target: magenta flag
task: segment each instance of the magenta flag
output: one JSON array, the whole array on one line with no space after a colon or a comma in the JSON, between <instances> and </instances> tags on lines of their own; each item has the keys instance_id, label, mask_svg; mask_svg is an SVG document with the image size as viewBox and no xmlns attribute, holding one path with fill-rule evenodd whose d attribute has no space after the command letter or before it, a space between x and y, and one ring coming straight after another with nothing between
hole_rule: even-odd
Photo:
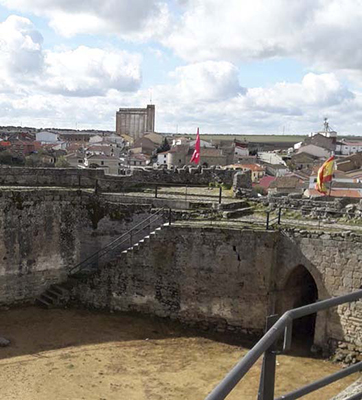
<instances>
[{"instance_id":1,"label":"magenta flag","mask_svg":"<svg viewBox=\"0 0 362 400\"><path fill-rule=\"evenodd\" d=\"M200 160L200 141L199 128L197 128L197 134L196 138L195 149L191 158L190 163L194 162L195 164L199 164Z\"/></svg>"}]
</instances>

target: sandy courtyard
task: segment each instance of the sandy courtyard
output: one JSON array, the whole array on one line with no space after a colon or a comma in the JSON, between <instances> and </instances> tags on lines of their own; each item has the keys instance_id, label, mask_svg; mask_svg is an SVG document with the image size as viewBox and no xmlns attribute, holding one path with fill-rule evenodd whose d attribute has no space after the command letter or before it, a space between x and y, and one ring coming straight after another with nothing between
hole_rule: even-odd
<instances>
[{"instance_id":1,"label":"sandy courtyard","mask_svg":"<svg viewBox=\"0 0 362 400\"><path fill-rule=\"evenodd\" d=\"M179 399L202 400L214 386L246 351L238 346L199 336L183 329L179 325L133 315L121 314L110 314L80 310L45 310L31 307L0 311L0 335L12 340L9 348L0 348L0 400L174 400ZM325 361L299 357L283 356L278 358L276 395L280 395L308 382L338 370L340 366ZM234 400L251 400L256 398L260 369L260 361L227 399ZM350 377L305 399L327 400L354 381L357 377Z\"/></svg>"}]
</instances>

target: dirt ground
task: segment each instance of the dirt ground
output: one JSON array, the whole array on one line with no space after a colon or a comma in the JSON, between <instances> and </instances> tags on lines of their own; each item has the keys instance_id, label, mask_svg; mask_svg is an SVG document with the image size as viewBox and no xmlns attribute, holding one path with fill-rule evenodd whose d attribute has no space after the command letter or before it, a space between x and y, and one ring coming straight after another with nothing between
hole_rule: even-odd
<instances>
[{"instance_id":1,"label":"dirt ground","mask_svg":"<svg viewBox=\"0 0 362 400\"><path fill-rule=\"evenodd\" d=\"M11 347L0 348L0 400L175 400L181 399L202 400L227 372L247 351L239 345L224 343L215 338L207 337L186 330L175 323L133 315L115 313L111 314L81 310L46 310L30 307L0 311L0 335L11 340ZM278 356L276 394L280 395L308 382L338 370L340 366L322 360L293 356ZM260 368L260 361L227 399L246 400L256 399ZM319 400L327 400L358 378L353 376L305 398Z\"/></svg>"}]
</instances>

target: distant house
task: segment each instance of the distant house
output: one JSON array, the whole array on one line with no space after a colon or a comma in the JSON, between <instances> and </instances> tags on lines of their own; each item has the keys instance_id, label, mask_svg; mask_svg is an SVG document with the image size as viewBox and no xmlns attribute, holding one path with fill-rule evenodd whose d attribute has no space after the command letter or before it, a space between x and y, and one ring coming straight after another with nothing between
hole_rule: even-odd
<instances>
[{"instance_id":1,"label":"distant house","mask_svg":"<svg viewBox=\"0 0 362 400\"><path fill-rule=\"evenodd\" d=\"M336 150L336 137L334 136L324 136L326 135L322 133L318 133L314 135L305 139L301 147L306 146L311 144L320 147L321 147L331 152Z\"/></svg>"},{"instance_id":2,"label":"distant house","mask_svg":"<svg viewBox=\"0 0 362 400\"><path fill-rule=\"evenodd\" d=\"M95 155L90 155L85 157L84 162L84 166L87 168L99 168L104 169L106 173L118 175L119 169L121 165L120 159L117 157L113 156L109 156L101 154L97 155L93 154Z\"/></svg>"},{"instance_id":3,"label":"distant house","mask_svg":"<svg viewBox=\"0 0 362 400\"><path fill-rule=\"evenodd\" d=\"M164 138L165 137L160 134L155 132L151 132L149 133L145 133L144 138L151 140L151 142L152 142L157 145L157 147L161 145L163 142Z\"/></svg>"},{"instance_id":4,"label":"distant house","mask_svg":"<svg viewBox=\"0 0 362 400\"><path fill-rule=\"evenodd\" d=\"M180 145L184 145L189 144L190 141L189 138L185 137L180 136L182 137L177 137L172 140L172 146Z\"/></svg>"},{"instance_id":5,"label":"distant house","mask_svg":"<svg viewBox=\"0 0 362 400\"><path fill-rule=\"evenodd\" d=\"M332 150L327 149L323 147L315 145L316 144L309 144L304 146L303 146L298 150L297 154L302 153L306 153L313 156L317 157L321 159L326 159L330 157L332 153Z\"/></svg>"},{"instance_id":6,"label":"distant house","mask_svg":"<svg viewBox=\"0 0 362 400\"><path fill-rule=\"evenodd\" d=\"M286 166L286 164L282 157L278 154L274 152L259 152L258 154L258 158L263 162L276 165L276 164L280 164Z\"/></svg>"},{"instance_id":7,"label":"distant house","mask_svg":"<svg viewBox=\"0 0 362 400\"><path fill-rule=\"evenodd\" d=\"M234 155L235 155L234 159L237 161L240 157L249 156L249 153L248 142L244 141L243 142L237 141L235 139L234 150Z\"/></svg>"},{"instance_id":8,"label":"distant house","mask_svg":"<svg viewBox=\"0 0 362 400\"><path fill-rule=\"evenodd\" d=\"M360 169L362 168L362 151L361 153L357 153L346 157L341 158L337 160L337 169L341 171L347 172Z\"/></svg>"},{"instance_id":9,"label":"distant house","mask_svg":"<svg viewBox=\"0 0 362 400\"><path fill-rule=\"evenodd\" d=\"M337 142L336 147L336 154L347 155L356 154L354 153L362 152L362 142L360 141L351 141L342 139L342 140Z\"/></svg>"},{"instance_id":10,"label":"distant house","mask_svg":"<svg viewBox=\"0 0 362 400\"><path fill-rule=\"evenodd\" d=\"M259 182L254 184L253 186L259 186L266 190L266 191L269 189L270 185L273 181L277 179L277 178L272 176L266 175L265 176L261 178Z\"/></svg>"},{"instance_id":11,"label":"distant house","mask_svg":"<svg viewBox=\"0 0 362 400\"><path fill-rule=\"evenodd\" d=\"M264 164L266 171L269 175L277 177L281 177L287 174L289 171L288 167L284 165L278 164L271 164L265 163L267 164Z\"/></svg>"},{"instance_id":12,"label":"distant house","mask_svg":"<svg viewBox=\"0 0 362 400\"><path fill-rule=\"evenodd\" d=\"M128 166L145 166L149 164L150 162L150 157L144 154L140 153L135 153L137 154L132 154L127 158L127 162Z\"/></svg>"},{"instance_id":13,"label":"distant house","mask_svg":"<svg viewBox=\"0 0 362 400\"><path fill-rule=\"evenodd\" d=\"M188 144L184 145L179 145L173 146L169 151L158 153L157 158L157 165L167 165L168 169L174 166L181 167L187 164L192 156L189 156L190 148Z\"/></svg>"},{"instance_id":14,"label":"distant house","mask_svg":"<svg viewBox=\"0 0 362 400\"><path fill-rule=\"evenodd\" d=\"M165 151L167 152L162 152L157 154L157 165L167 165L167 156L169 153L169 151Z\"/></svg>"},{"instance_id":15,"label":"distant house","mask_svg":"<svg viewBox=\"0 0 362 400\"><path fill-rule=\"evenodd\" d=\"M37 141L16 140L18 141L16 141L12 142L10 150L12 154L15 154L19 156L27 156L41 149L41 143Z\"/></svg>"},{"instance_id":16,"label":"distant house","mask_svg":"<svg viewBox=\"0 0 362 400\"><path fill-rule=\"evenodd\" d=\"M302 194L307 186L298 178L294 176L282 176L277 178L269 184L268 194L284 194L284 195L292 193L298 193Z\"/></svg>"},{"instance_id":17,"label":"distant house","mask_svg":"<svg viewBox=\"0 0 362 400\"><path fill-rule=\"evenodd\" d=\"M292 155L291 160L292 164L294 165L297 170L306 169L312 168L315 164L319 162L319 158L318 157L311 154L306 153L302 152L303 153L299 153Z\"/></svg>"},{"instance_id":18,"label":"distant house","mask_svg":"<svg viewBox=\"0 0 362 400\"><path fill-rule=\"evenodd\" d=\"M103 154L109 156L115 156L119 157L120 152L119 148L108 145L100 144L96 144L86 148L85 152L90 155L92 154L99 155Z\"/></svg>"},{"instance_id":19,"label":"distant house","mask_svg":"<svg viewBox=\"0 0 362 400\"><path fill-rule=\"evenodd\" d=\"M230 159L230 153L228 153L222 149L210 148L201 148L200 153L200 165L205 167L214 166L219 166L217 165L223 166L227 165L231 160L232 162L232 158ZM192 156L193 150L194 149L190 149L188 155L190 160ZM191 164L189 161L187 163ZM232 157L234 155L232 154L231 154Z\"/></svg>"},{"instance_id":20,"label":"distant house","mask_svg":"<svg viewBox=\"0 0 362 400\"><path fill-rule=\"evenodd\" d=\"M84 165L84 155L80 153L70 153L64 156L65 160L69 163L70 167L78 168L79 167L83 167Z\"/></svg>"},{"instance_id":21,"label":"distant house","mask_svg":"<svg viewBox=\"0 0 362 400\"><path fill-rule=\"evenodd\" d=\"M144 137L142 137L134 141L132 148L131 149L131 150L133 154L140 153L151 155L155 151L158 146L158 145L153 142L149 139Z\"/></svg>"},{"instance_id":22,"label":"distant house","mask_svg":"<svg viewBox=\"0 0 362 400\"><path fill-rule=\"evenodd\" d=\"M258 164L233 164L226 166L229 168L244 171L250 170L251 172L252 178L252 182L258 182L264 177L266 172L265 167Z\"/></svg>"},{"instance_id":23,"label":"distant house","mask_svg":"<svg viewBox=\"0 0 362 400\"><path fill-rule=\"evenodd\" d=\"M55 132L47 131L39 131L41 132L36 132L36 141L40 142L43 144L48 144L57 143L60 141L59 134Z\"/></svg>"}]
</instances>

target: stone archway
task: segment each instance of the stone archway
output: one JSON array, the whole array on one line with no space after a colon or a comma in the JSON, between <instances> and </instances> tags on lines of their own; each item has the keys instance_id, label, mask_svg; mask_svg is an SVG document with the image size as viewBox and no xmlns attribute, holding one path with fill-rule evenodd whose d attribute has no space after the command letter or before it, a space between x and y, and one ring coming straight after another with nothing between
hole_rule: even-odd
<instances>
[{"instance_id":1,"label":"stone archway","mask_svg":"<svg viewBox=\"0 0 362 400\"><path fill-rule=\"evenodd\" d=\"M278 313L281 314L290 309L299 307L313 303L318 300L318 287L313 277L306 267L300 264L291 271L279 293L277 304ZM315 339L316 321L316 314L311 315L295 320L293 324L293 337L295 338L302 339L308 345L313 344Z\"/></svg>"}]
</instances>

